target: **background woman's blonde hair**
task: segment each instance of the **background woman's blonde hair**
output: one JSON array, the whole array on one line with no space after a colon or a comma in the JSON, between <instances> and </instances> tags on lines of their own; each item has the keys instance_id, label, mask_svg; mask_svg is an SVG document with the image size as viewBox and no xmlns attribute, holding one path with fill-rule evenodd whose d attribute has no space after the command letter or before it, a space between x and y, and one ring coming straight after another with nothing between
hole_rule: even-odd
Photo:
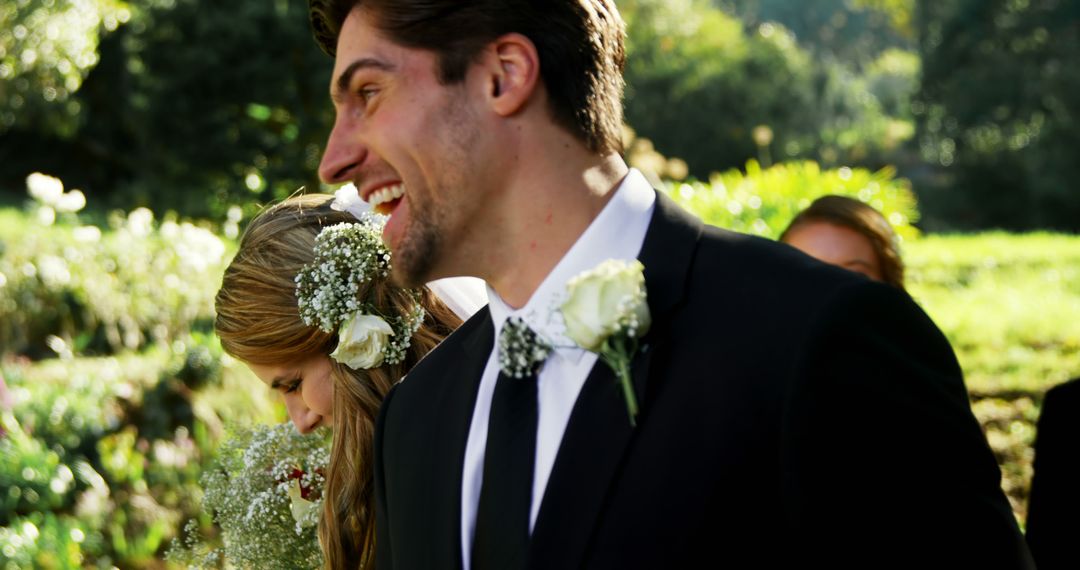
<instances>
[{"instance_id":1,"label":"background woman's blonde hair","mask_svg":"<svg viewBox=\"0 0 1080 570\"><path fill-rule=\"evenodd\" d=\"M313 261L316 236L324 227L355 220L350 214L329 208L332 196L318 194L293 197L260 213L244 231L238 252L226 270L216 300L216 330L225 352L249 364L278 365L330 354L336 346L338 336L304 324L299 313L294 279L303 267ZM462 321L425 287L420 301L428 313L424 323L414 336L403 363L357 371L332 360L334 435L325 489L319 536L328 569L358 568L374 561L374 511L372 487L374 423L379 407L390 387ZM383 280L364 283L357 297L372 299L382 314L405 314L414 304L413 296Z\"/></svg>"},{"instance_id":2,"label":"background woman's blonde hair","mask_svg":"<svg viewBox=\"0 0 1080 570\"><path fill-rule=\"evenodd\" d=\"M783 243L793 230L801 225L816 222L824 222L848 228L862 235L868 239L877 258L881 269L883 282L903 290L904 286L904 267L900 254L897 235L888 221L881 213L872 207L856 199L837 195L828 195L816 199L809 207L797 214L779 238Z\"/></svg>"}]
</instances>

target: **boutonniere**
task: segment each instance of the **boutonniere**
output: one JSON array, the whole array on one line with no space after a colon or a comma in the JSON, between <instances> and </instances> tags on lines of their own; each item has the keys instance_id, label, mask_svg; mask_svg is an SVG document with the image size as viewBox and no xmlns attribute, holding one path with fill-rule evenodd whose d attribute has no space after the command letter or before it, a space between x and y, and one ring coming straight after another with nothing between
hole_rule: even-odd
<instances>
[{"instance_id":1,"label":"boutonniere","mask_svg":"<svg viewBox=\"0 0 1080 570\"><path fill-rule=\"evenodd\" d=\"M643 264L636 260L630 262L612 259L576 276L567 283L567 299L558 307L566 327L566 336L581 348L597 354L602 361L613 370L624 395L631 425L636 425L638 405L630 374L630 363L638 348L638 340L647 333L652 321L647 303Z\"/></svg>"}]
</instances>

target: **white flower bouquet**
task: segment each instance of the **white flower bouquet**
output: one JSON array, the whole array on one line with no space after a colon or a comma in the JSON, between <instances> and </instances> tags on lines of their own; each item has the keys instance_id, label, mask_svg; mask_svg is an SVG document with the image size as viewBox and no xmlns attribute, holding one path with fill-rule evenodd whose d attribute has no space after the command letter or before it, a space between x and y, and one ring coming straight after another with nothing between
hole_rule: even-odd
<instances>
[{"instance_id":1,"label":"white flower bouquet","mask_svg":"<svg viewBox=\"0 0 1080 570\"><path fill-rule=\"evenodd\" d=\"M330 433L327 428L310 435L301 435L289 422L273 426L262 425L240 428L220 447L219 456L201 480L204 491L203 506L221 530L220 540L208 540L198 536L198 523L193 520L186 525L183 544L175 543L167 556L170 561L192 568L214 568L227 567L292 570L321 568L323 560L317 536L317 525L321 510L325 470L329 462Z\"/></svg>"}]
</instances>

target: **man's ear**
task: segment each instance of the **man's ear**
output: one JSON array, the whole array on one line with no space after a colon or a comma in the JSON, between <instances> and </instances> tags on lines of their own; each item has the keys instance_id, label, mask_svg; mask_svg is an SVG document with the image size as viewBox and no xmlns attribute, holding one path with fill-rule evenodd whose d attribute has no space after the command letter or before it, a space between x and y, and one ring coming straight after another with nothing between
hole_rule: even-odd
<instances>
[{"instance_id":1,"label":"man's ear","mask_svg":"<svg viewBox=\"0 0 1080 570\"><path fill-rule=\"evenodd\" d=\"M523 108L535 91L540 77L540 64L538 54L532 41L520 34L510 33L498 38L488 45L485 62L487 98L491 107L498 115L507 116L515 114Z\"/></svg>"}]
</instances>

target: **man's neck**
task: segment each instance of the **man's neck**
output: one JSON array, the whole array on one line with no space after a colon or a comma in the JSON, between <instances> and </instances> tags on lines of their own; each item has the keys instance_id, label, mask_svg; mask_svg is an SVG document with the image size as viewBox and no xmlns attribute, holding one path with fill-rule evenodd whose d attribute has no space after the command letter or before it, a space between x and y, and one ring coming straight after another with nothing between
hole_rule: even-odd
<instances>
[{"instance_id":1,"label":"man's neck","mask_svg":"<svg viewBox=\"0 0 1080 570\"><path fill-rule=\"evenodd\" d=\"M517 184L510 185L494 211L497 217L492 222L485 250L476 260L484 265L476 270L511 308L520 308L525 305L549 274L604 208L629 170L622 158L615 153L605 157L559 156L555 154L540 162L530 171L523 168L516 177Z\"/></svg>"}]
</instances>

